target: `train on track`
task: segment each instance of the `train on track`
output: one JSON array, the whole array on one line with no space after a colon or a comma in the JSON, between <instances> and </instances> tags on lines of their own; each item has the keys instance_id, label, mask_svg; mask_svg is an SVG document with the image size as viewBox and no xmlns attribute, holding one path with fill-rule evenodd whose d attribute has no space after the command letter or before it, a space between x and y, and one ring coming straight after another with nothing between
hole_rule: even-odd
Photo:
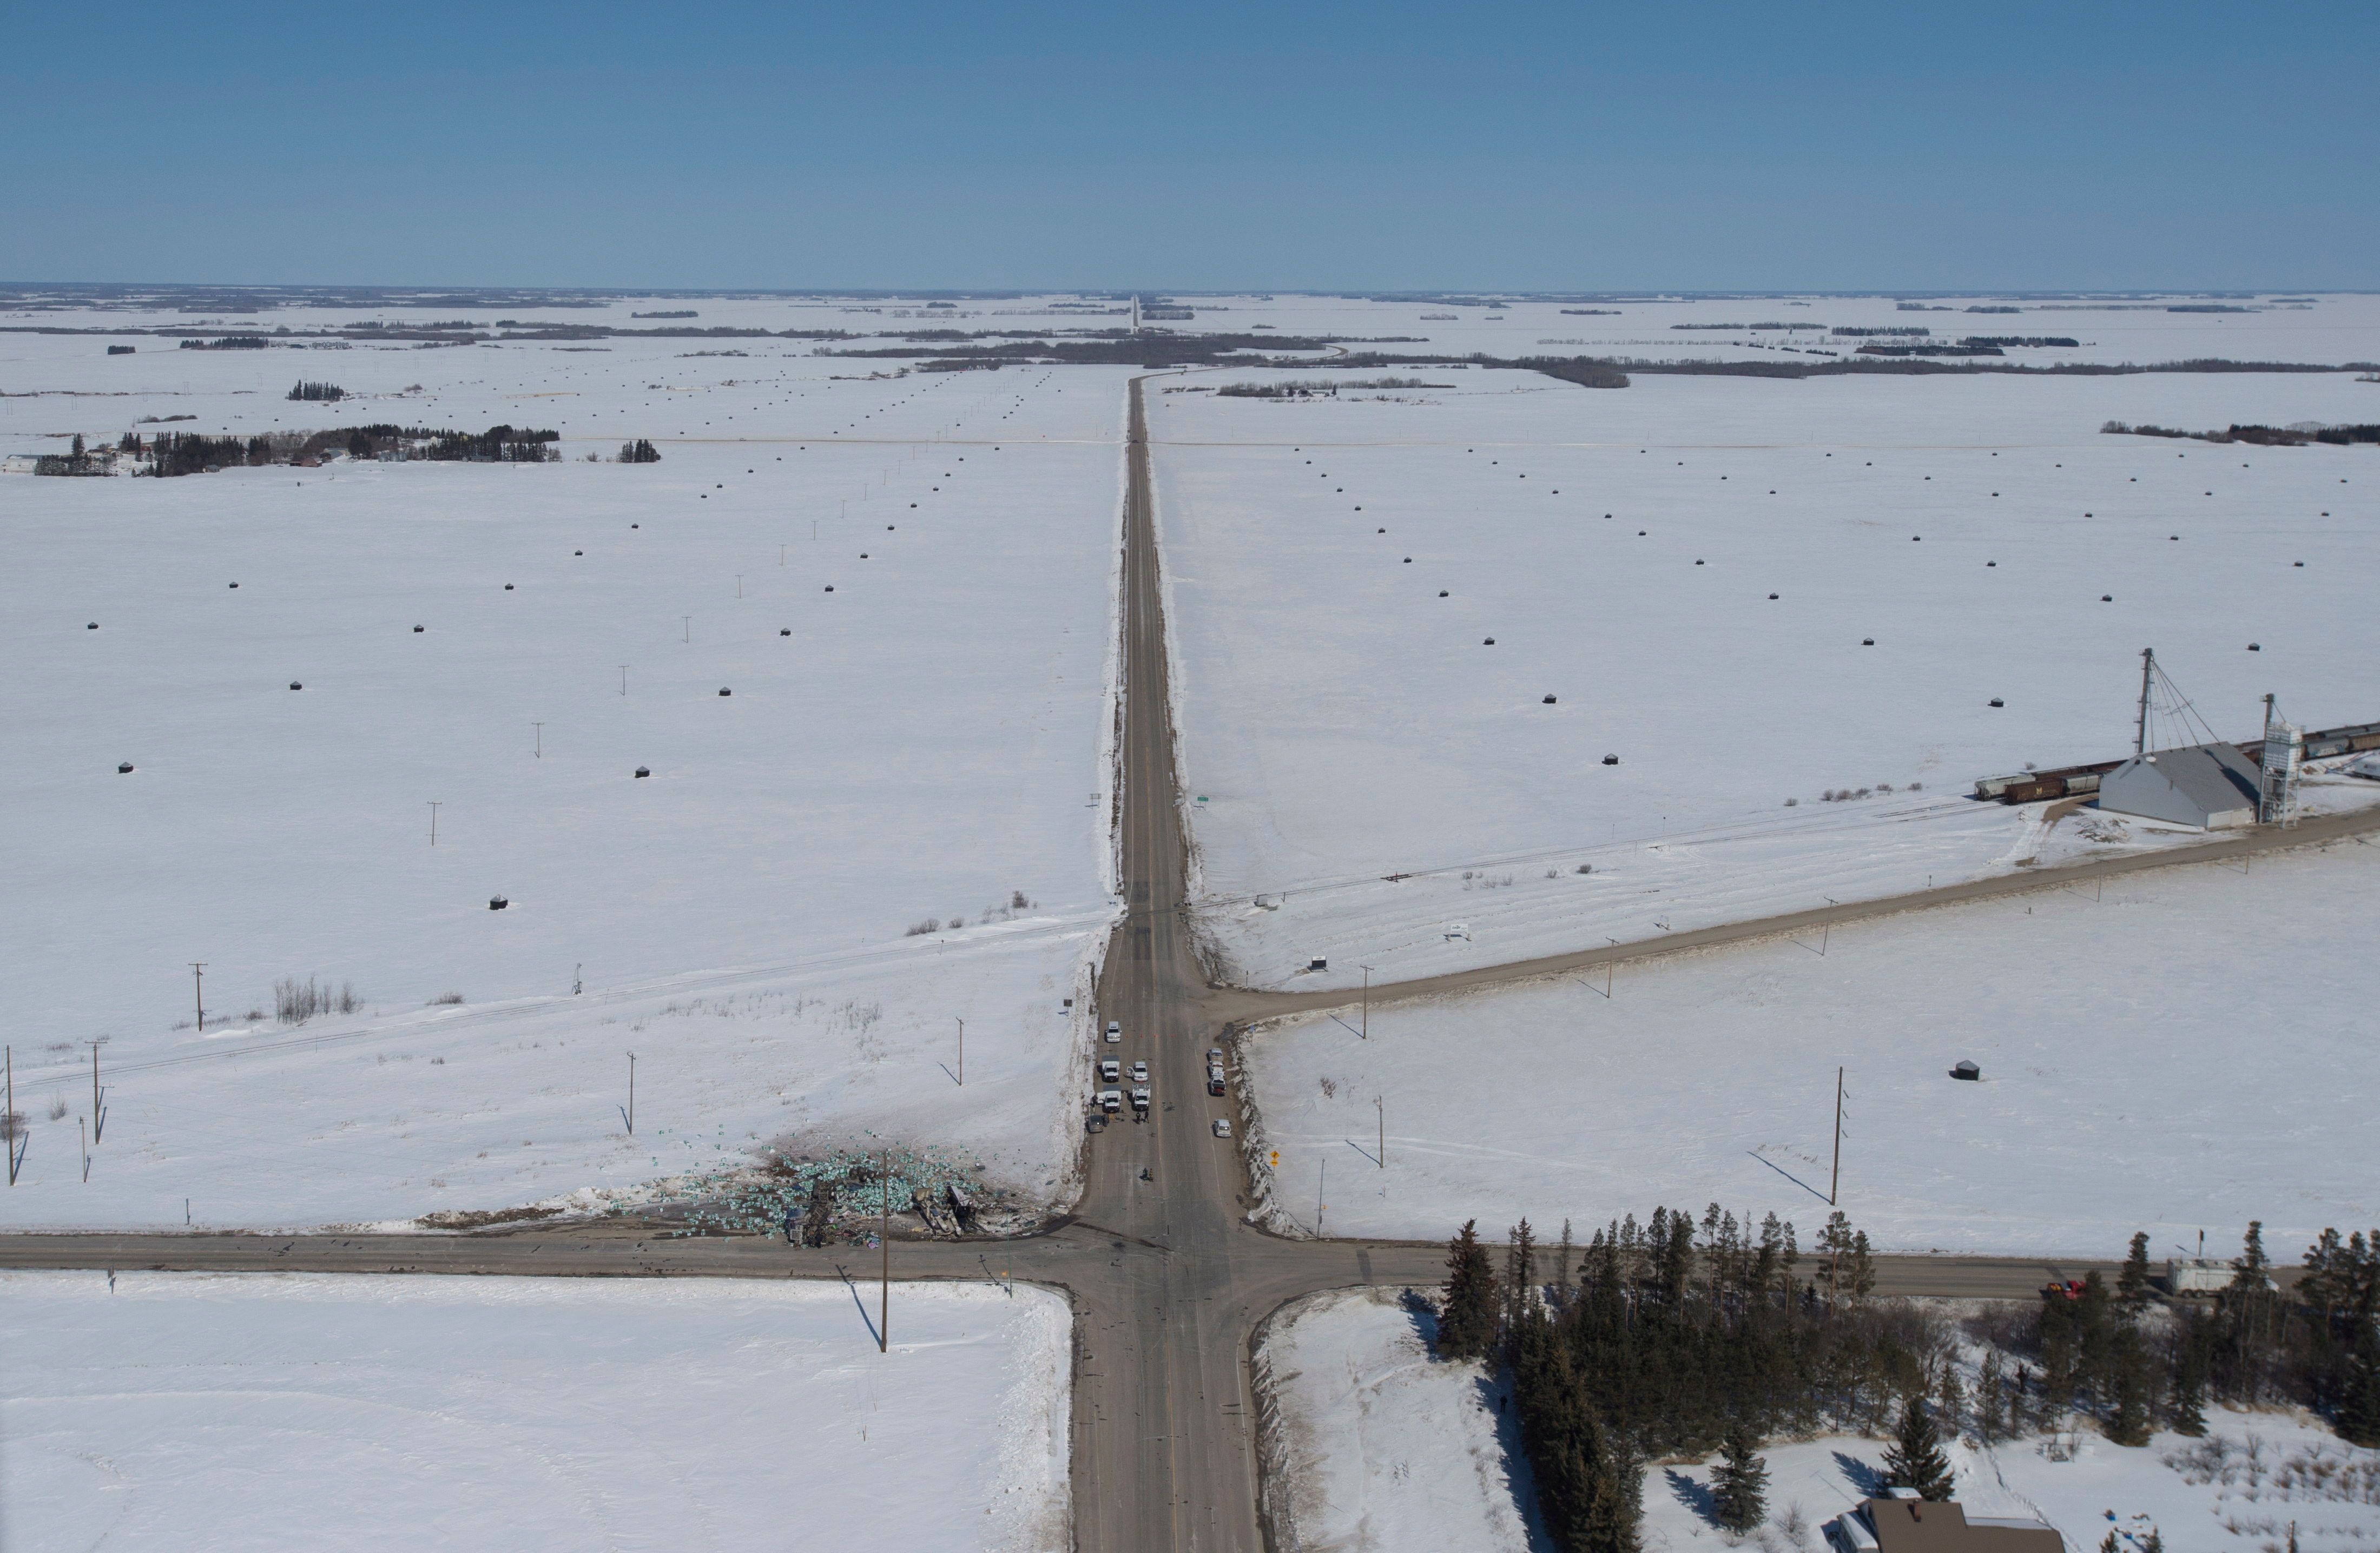
<instances>
[{"instance_id":1,"label":"train on track","mask_svg":"<svg viewBox=\"0 0 2380 1553\"><path fill-rule=\"evenodd\" d=\"M1975 798L2013 805L2096 794L2102 777L2125 762L2118 759L2045 770L2031 770L1977 780L1973 789ZM2367 722L2305 734L2302 758L2308 760L2331 758L2380 747L2380 722ZM2251 741L2236 746L2243 758L2261 766L2263 741Z\"/></svg>"}]
</instances>

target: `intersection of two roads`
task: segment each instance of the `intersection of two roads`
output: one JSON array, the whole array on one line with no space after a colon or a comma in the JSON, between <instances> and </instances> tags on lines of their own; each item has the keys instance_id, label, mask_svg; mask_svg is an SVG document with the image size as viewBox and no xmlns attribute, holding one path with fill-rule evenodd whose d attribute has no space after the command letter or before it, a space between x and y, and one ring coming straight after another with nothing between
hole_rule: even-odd
<instances>
[{"instance_id":1,"label":"intersection of two roads","mask_svg":"<svg viewBox=\"0 0 2380 1553\"><path fill-rule=\"evenodd\" d=\"M1258 1414L1250 1348L1257 1325L1289 1300L1327 1288L1426 1285L1443 1280L1443 1246L1411 1243L1283 1240L1247 1223L1250 1184L1236 1143L1212 1136L1211 1121L1230 1112L1205 1094L1205 1054L1229 1022L1346 1002L1345 993L1260 994L1208 988L1184 909L1186 858L1168 707L1168 666L1141 384L1133 385L1123 566L1123 683L1118 819L1125 913L1108 949L1098 1018L1121 1022L1127 1038L1099 1052L1149 1062L1156 1101L1145 1122L1118 1121L1088 1141L1085 1191L1075 1212L1050 1232L1018 1240L901 1244L892 1257L900 1279L1024 1280L1065 1291L1074 1305L1071 1466L1075 1545L1087 1553L1260 1553ZM869 1279L875 1259L756 1238L650 1239L648 1226L613 1222L458 1236L13 1235L0 1238L0 1267L626 1276ZM1670 937L1657 946L1627 945L1372 989L1375 1000L1458 989L1883 914L2042 888L2070 879L2205 859L2200 849L2010 878ZM2080 1276L2085 1266L2020 1259L1888 1257L1879 1259L1879 1293L2026 1297L2048 1279ZM2380 826L2380 817L2348 816L2224 843L2225 853L2296 845Z\"/></svg>"}]
</instances>

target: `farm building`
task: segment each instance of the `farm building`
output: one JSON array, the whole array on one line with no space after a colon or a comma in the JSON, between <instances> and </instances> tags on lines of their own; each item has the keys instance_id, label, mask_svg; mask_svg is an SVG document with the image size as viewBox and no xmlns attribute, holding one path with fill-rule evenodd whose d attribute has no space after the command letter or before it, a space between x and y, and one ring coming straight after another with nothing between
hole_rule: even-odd
<instances>
[{"instance_id":1,"label":"farm building","mask_svg":"<svg viewBox=\"0 0 2380 1553\"><path fill-rule=\"evenodd\" d=\"M1969 1520L1957 1501L1928 1502L1914 1498L1871 1498L1826 1525L1828 1538L1839 1553L2061 1553L2066 1545L2058 1531L2040 1522L1991 1519Z\"/></svg>"},{"instance_id":2,"label":"farm building","mask_svg":"<svg viewBox=\"0 0 2380 1553\"><path fill-rule=\"evenodd\" d=\"M2213 743L2153 751L2127 760L2100 779L2098 799L2100 809L2208 829L2252 826L2258 819L2259 769L2232 744Z\"/></svg>"}]
</instances>

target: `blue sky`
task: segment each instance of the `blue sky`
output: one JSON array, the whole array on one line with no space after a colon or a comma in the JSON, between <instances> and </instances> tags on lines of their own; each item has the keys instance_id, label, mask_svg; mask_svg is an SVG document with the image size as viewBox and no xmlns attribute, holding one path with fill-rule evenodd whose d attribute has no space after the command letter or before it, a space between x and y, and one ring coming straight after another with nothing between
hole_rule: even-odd
<instances>
[{"instance_id":1,"label":"blue sky","mask_svg":"<svg viewBox=\"0 0 2380 1553\"><path fill-rule=\"evenodd\" d=\"M2374 198L2380 6L1691 4L799 6L632 6L576 5L18 6L0 115L18 176L0 238L0 276L19 279L711 287L1132 286L1168 288L1859 289L2380 287L2380 202Z\"/></svg>"}]
</instances>

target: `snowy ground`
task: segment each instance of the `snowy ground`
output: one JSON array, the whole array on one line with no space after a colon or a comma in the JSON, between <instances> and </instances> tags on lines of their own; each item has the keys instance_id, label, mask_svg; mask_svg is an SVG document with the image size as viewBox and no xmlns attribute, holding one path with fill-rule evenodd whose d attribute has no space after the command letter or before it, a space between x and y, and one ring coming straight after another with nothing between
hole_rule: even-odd
<instances>
[{"instance_id":1,"label":"snowy ground","mask_svg":"<svg viewBox=\"0 0 2380 1553\"><path fill-rule=\"evenodd\" d=\"M2380 1536L2380 1504L2326 1496L2289 1468L2313 1462L2355 1466L2363 1481L2354 1492L2368 1494L2380 1453L2349 1447L2327 1429L2282 1415L2219 1411L2209 1415L2209 1436L2197 1441L2161 1432L2145 1448L2124 1449L2092 1432L2082 1431L2074 1461L2051 1462L2037 1438L1985 1450L1964 1442L1948 1448L1958 1479L1957 1498L1970 1517L2046 1521L2060 1532L2072 1553L2094 1553L2113 1530L2124 1553L2135 1553L2153 1527L2168 1548L2219 1553L2277 1553L2295 1522L2302 1553L2365 1553ZM1866 1498L1882 1477L1886 1444L1852 1436L1767 1446L1770 1521L1755 1537L1763 1553L1797 1547L1784 1524L1797 1505L1810 1535L1800 1547L1823 1547L1817 1527ZM1647 1553L1721 1548L1730 1542L1709 1516L1708 1465L1656 1467L1646 1476L1644 1545Z\"/></svg>"},{"instance_id":2,"label":"snowy ground","mask_svg":"<svg viewBox=\"0 0 2380 1553\"><path fill-rule=\"evenodd\" d=\"M1257 1356L1258 1380L1274 1406L1265 1509L1280 1547L1299 1548L1488 1548L1525 1553L1544 1544L1529 1505L1528 1470L1512 1413L1494 1410L1501 1384L1475 1363L1439 1363L1427 1351L1436 1325L1427 1308L1394 1290L1355 1289L1313 1294L1276 1315L1267 1326Z\"/></svg>"},{"instance_id":3,"label":"snowy ground","mask_svg":"<svg viewBox=\"0 0 2380 1553\"><path fill-rule=\"evenodd\" d=\"M1258 1357L1279 1424L1273 1512L1285 1547L1548 1548L1533 1520L1527 1466L1511 1413L1495 1411L1501 1382L1475 1363L1440 1363L1428 1355L1431 1316L1402 1290L1350 1290L1313 1295L1273 1318ZM2074 1553L2092 1553L2112 1529L2130 1553L2154 1525L2168 1548L2244 1553L2279 1549L2293 1521L2305 1553L2363 1553L2380 1539L2380 1509L2370 1498L2380 1473L2380 1452L2347 1447L2326 1429L2282 1414L2216 1412L2204 1441L2159 1434L2146 1449L2122 1449L2086 1429L2075 1461L2050 1462L2036 1438L1985 1450L1970 1442L1948 1446L1969 1515L2048 1521ZM1765 1553L1824 1547L1819 1527L1873 1493L1882 1474L1883 1442L1840 1436L1767 1445L1769 1523L1750 1540ZM1646 1472L1643 1538L1647 1553L1736 1546L1710 1518L1707 1466L1669 1463ZM2332 1468L2330 1488L2316 1486L2315 1463Z\"/></svg>"},{"instance_id":4,"label":"snowy ground","mask_svg":"<svg viewBox=\"0 0 2380 1553\"><path fill-rule=\"evenodd\" d=\"M18 669L0 700L11 734L8 946L18 1100L35 1134L2 1220L14 1225L182 1222L307 1226L500 1207L668 1173L655 1129L745 1142L882 1133L972 1150L1005 1183L1048 1200L1067 1195L1076 1054L1062 1001L1082 994L1111 911L1106 783L1123 371L890 375L773 340L745 359L691 359L704 341L622 340L583 353L550 346L102 355L94 338L0 336L0 430L16 440L72 427L102 443L146 416L194 415L176 430L245 432L294 424L555 425L570 459L649 435L664 453L656 466L396 464L237 470L170 480L6 479L0 637ZM280 977L353 983L363 1006L292 1029L267 1019ZM111 1110L87 1186L76 1137L96 1037ZM335 379L355 396L334 406L283 401L295 374ZM638 1137L622 1119L628 1052L639 1056ZM193 1029L190 961L204 961L209 1028ZM956 1089L958 1020L967 1021L967 1089Z\"/></svg>"},{"instance_id":5,"label":"snowy ground","mask_svg":"<svg viewBox=\"0 0 2380 1553\"><path fill-rule=\"evenodd\" d=\"M2322 1229L2380 1219L2380 1162L2366 1103L2380 1073L2368 1033L2375 987L2368 928L2380 911L2380 848L2343 843L2314 851L2142 875L2092 892L2055 892L1893 918L1620 969L1607 1000L1602 977L1560 978L1504 991L1371 1008L1368 1040L1327 1013L1259 1029L1241 1050L1255 1109L1245 1147L1258 1164L1279 1150L1269 1189L1277 1223L1312 1230L1319 1188L1328 1234L1442 1239L1471 1217L1497 1234L1524 1215L1549 1239L1566 1218L1578 1235L1623 1214L1718 1203L1755 1221L1770 1210L1800 1226L1804 1248L1827 1218L1837 1066L1847 1070L1840 1206L1882 1250L2118 1256L2135 1230L2150 1231L2153 1256L2195 1255L2198 1231L2228 1256L2251 1219L2287 1261ZM1377 1096L1385 1109L1387 1167L1376 1167ZM1947 1077L1962 1058L1982 1065L1981 1084Z\"/></svg>"},{"instance_id":6,"label":"snowy ground","mask_svg":"<svg viewBox=\"0 0 2380 1553\"><path fill-rule=\"evenodd\" d=\"M893 1294L892 1353L879 1355L868 1305L838 1285L130 1273L0 1273L0 1406L9 1447L0 1457L0 1544L12 1548L257 1549L435 1546L453 1550L572 1547L725 1549L793 1545L1051 1550L1067 1547L1066 1302L1032 1287L906 1284Z\"/></svg>"},{"instance_id":7,"label":"snowy ground","mask_svg":"<svg viewBox=\"0 0 2380 1553\"><path fill-rule=\"evenodd\" d=\"M2129 753L2142 648L2149 645L2221 737L2255 737L2266 690L2310 727L2380 719L2380 658L2368 627L2380 448L2228 448L2099 434L2107 418L2184 426L2380 419L2380 391L2343 374L1770 381L1642 376L1626 391L1583 390L1534 374L1470 370L1411 373L1452 387L1296 403L1157 394L1154 435L1203 923L1244 985L1357 986L1364 963L1378 982L1601 943L2006 870L2042 853L2033 812L1965 801L1977 777ZM1624 902L1574 870L1625 871ZM2194 742L2178 717L2157 719L2165 742ZM1255 375L1234 372L1184 377L1184 390Z\"/></svg>"}]
</instances>

